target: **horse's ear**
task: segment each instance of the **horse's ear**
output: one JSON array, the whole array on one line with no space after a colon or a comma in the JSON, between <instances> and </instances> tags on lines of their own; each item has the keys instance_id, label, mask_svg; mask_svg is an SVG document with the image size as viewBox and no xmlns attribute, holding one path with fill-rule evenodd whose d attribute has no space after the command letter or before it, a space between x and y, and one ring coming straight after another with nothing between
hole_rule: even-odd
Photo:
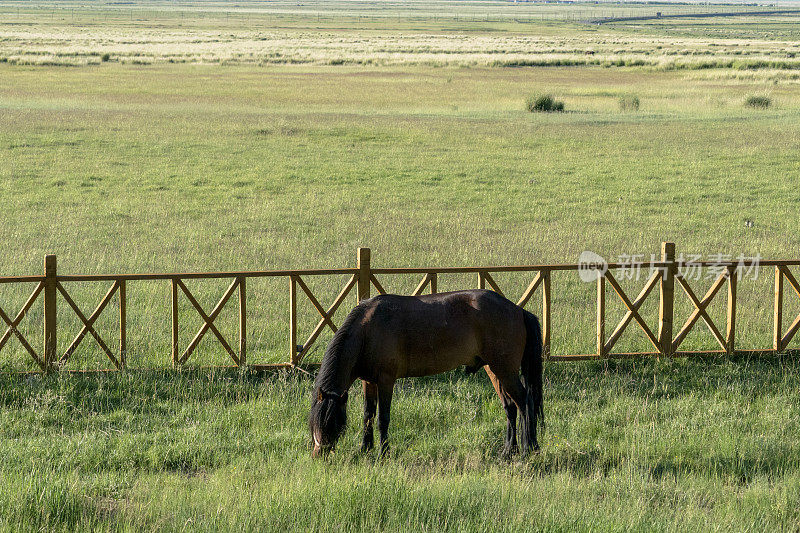
<instances>
[{"instance_id":1,"label":"horse's ear","mask_svg":"<svg viewBox=\"0 0 800 533\"><path fill-rule=\"evenodd\" d=\"M317 389L317 401L319 402L323 401L324 398L323 393L321 388Z\"/></svg>"},{"instance_id":2,"label":"horse's ear","mask_svg":"<svg viewBox=\"0 0 800 533\"><path fill-rule=\"evenodd\" d=\"M342 403L343 403L347 402L348 396L348 391L346 391L340 396Z\"/></svg>"}]
</instances>

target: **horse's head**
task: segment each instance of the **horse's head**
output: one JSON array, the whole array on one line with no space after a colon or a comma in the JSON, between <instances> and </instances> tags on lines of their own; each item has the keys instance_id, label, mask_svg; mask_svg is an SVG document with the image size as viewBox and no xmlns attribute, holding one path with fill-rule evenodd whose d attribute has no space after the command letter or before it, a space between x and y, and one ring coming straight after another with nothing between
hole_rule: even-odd
<instances>
[{"instance_id":1,"label":"horse's head","mask_svg":"<svg viewBox=\"0 0 800 533\"><path fill-rule=\"evenodd\" d=\"M347 417L346 412L346 405L348 397L347 390L341 394L331 393L318 388L313 400L309 417L309 427L312 439L312 456L316 457L328 453L334 449L337 441L345 429Z\"/></svg>"}]
</instances>

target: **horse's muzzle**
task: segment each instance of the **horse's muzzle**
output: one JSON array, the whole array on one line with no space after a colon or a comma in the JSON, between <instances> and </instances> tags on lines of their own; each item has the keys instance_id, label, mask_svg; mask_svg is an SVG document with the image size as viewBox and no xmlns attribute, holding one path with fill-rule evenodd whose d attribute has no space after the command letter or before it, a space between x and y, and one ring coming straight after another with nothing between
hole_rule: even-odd
<instances>
[{"instance_id":1,"label":"horse's muzzle","mask_svg":"<svg viewBox=\"0 0 800 533\"><path fill-rule=\"evenodd\" d=\"M313 458L322 458L326 457L333 452L334 448L333 446L322 446L314 445L311 454Z\"/></svg>"},{"instance_id":2,"label":"horse's muzzle","mask_svg":"<svg viewBox=\"0 0 800 533\"><path fill-rule=\"evenodd\" d=\"M334 450L334 445L328 445L322 444L316 435L312 435L312 450L311 454L313 458L321 457L325 457Z\"/></svg>"}]
</instances>

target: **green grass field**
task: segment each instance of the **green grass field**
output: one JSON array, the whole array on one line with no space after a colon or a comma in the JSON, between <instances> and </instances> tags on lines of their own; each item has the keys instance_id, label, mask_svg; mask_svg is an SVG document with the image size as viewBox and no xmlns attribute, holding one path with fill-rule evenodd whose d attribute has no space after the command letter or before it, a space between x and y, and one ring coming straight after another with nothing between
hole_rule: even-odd
<instances>
[{"instance_id":1,"label":"green grass field","mask_svg":"<svg viewBox=\"0 0 800 533\"><path fill-rule=\"evenodd\" d=\"M352 394L350 427L330 461L314 461L309 457L305 418L311 382L299 375L248 376L231 373L147 373L39 378L1 377L3 475L0 482L0 521L7 530L295 530L306 531L405 530L446 531L795 530L800 492L798 432L800 369L796 359L766 358L725 361L694 361L558 364L547 366L547 431L542 454L510 463L499 460L503 413L485 377L466 377L461 373L405 382L395 394L391 456L383 461L357 454L360 394Z\"/></svg>"},{"instance_id":2,"label":"green grass field","mask_svg":"<svg viewBox=\"0 0 800 533\"><path fill-rule=\"evenodd\" d=\"M663 240L676 241L679 253L798 259L800 89L791 35L767 39L729 21L721 37L686 23L679 38L658 25L587 28L576 25L437 20L369 21L352 30L306 14L252 30L221 16L158 23L143 20L90 23L90 12L54 22L4 6L17 18L0 24L0 235L0 275L41 273L43 254L57 253L60 273L200 271L354 266L356 247L371 246L374 266L443 266L575 262L587 248L610 258L626 254L655 254ZM552 363L546 366L546 428L542 454L508 463L498 459L505 416L485 376L459 373L401 383L395 395L391 458L356 454L362 394L352 391L349 429L337 454L325 463L309 459L306 420L312 380L301 374L258 374L200 367L228 363L220 346L205 338L185 372L170 371L169 284L133 281L129 286L129 373L46 376L17 373L36 369L14 338L0 352L0 523L5 530L400 530L445 531L798 530L800 496L800 368L795 355L694 360ZM553 353L592 353L595 344L595 287L564 273L554 275ZM248 284L249 362L287 360L287 282L275 279ZM771 345L773 272L767 269L740 284L738 346L764 348ZM565 102L565 114L530 114L525 109L526 97L543 92ZM75 282L67 287L86 312L95 306L108 286ZM72 369L108 368L89 337L69 363ZM1 286L0 307L14 315L32 287ZM59 308L59 348L64 350L80 326L63 303ZM345 280L334 276L307 280L325 303L331 301ZM209 309L225 289L223 282L189 284ZM37 304L20 328L39 347L42 309ZM632 352L649 348L633 324L615 349ZM181 343L186 344L201 321L183 301ZM683 347L713 350L712 338L700 323ZM97 323L113 350L115 302ZM440 277L439 290L476 286L474 278ZM232 307L220 316L220 330L234 339L237 318ZM302 339L314 325L314 308L301 299ZM510 294L520 294L529 278L497 276ZM389 290L411 291L419 279L381 279ZM786 287L786 317L800 313L800 300ZM576 56L591 59L567 66L510 68L505 64L562 64ZM752 95L770 97L768 110L744 106ZM625 310L609 293L610 324ZM620 97L639 97L639 110L620 109ZM725 299L719 298L709 311L722 322ZM657 295L642 312L654 324ZM682 298L675 316L686 317L692 306ZM319 362L327 335L308 359ZM644 280L623 283L635 295ZM700 280L695 291L703 293L712 281Z\"/></svg>"}]
</instances>

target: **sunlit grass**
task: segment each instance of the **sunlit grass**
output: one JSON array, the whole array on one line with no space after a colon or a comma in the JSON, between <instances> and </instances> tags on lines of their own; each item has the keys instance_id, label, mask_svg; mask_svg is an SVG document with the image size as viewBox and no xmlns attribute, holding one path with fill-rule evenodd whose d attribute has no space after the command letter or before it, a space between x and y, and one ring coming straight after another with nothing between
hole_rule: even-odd
<instances>
[{"instance_id":1,"label":"sunlit grass","mask_svg":"<svg viewBox=\"0 0 800 533\"><path fill-rule=\"evenodd\" d=\"M662 240L676 241L679 253L792 258L797 247L794 226L799 198L789 177L795 169L798 92L794 85L769 85L775 106L768 110L744 109L744 98L764 87L763 81L596 69L467 69L319 67L228 68L189 66L133 67L111 65L97 69L3 67L0 103L4 108L0 147L6 161L0 172L7 207L3 221L7 242L0 259L4 275L39 273L45 253L57 253L63 273L106 273L280 269L354 266L356 247L371 246L374 266L441 266L575 262L585 248L609 256L658 253ZM130 283L129 344L131 366L169 365L169 283ZM287 353L287 280L253 281L248 288L251 362L284 361ZM594 348L594 288L558 272L554 276L554 354L590 353ZM771 347L771 271L762 271L759 280L741 283L739 347ZM567 113L533 116L524 109L526 96L548 92L566 103ZM108 288L99 284L70 284L87 314ZM190 282L208 310L224 292L225 282ZM309 279L324 304L333 300L346 278ZM14 338L1 354L7 366L34 368ZM186 301L182 301L182 347L202 322ZM209 336L192 362L228 363ZM87 338L73 365L107 366ZM76 317L63 305L62 351L80 328ZM520 295L530 279L510 275L497 277L510 296ZM633 326L617 348L641 352L647 341ZM439 290L476 286L472 276L441 276ZM314 308L301 297L301 340L313 329ZM716 348L700 323L685 348ZM639 112L621 112L618 98L634 91L641 100ZM237 333L233 305L218 320L231 340ZM9 313L25 301L31 287L7 293ZM23 323L24 331L38 340L39 306ZM390 290L411 291L418 279L382 280ZM113 341L115 302L98 323ZM679 295L678 318L689 314L689 301ZM623 308L611 294L609 317ZM796 299L787 291L787 318ZM644 281L625 285L634 295ZM709 280L696 283L702 294Z\"/></svg>"},{"instance_id":2,"label":"sunlit grass","mask_svg":"<svg viewBox=\"0 0 800 533\"><path fill-rule=\"evenodd\" d=\"M790 529L798 519L798 409L798 368L795 360L770 358L704 362L676 361L595 364L547 365L547 427L541 455L508 463L498 459L505 417L485 375L466 377L461 372L401 383L395 395L391 456L383 461L357 454L361 394L354 391L350 407L351 423L335 455L328 461L311 461L305 419L311 382L301 375L240 375L235 372L148 373L47 377L0 376L1 445L0 526L9 530L90 529L231 530L404 530L412 524L424 530L593 530L644 529L702 531L711 527L734 531L747 523L759 529Z\"/></svg>"}]
</instances>

